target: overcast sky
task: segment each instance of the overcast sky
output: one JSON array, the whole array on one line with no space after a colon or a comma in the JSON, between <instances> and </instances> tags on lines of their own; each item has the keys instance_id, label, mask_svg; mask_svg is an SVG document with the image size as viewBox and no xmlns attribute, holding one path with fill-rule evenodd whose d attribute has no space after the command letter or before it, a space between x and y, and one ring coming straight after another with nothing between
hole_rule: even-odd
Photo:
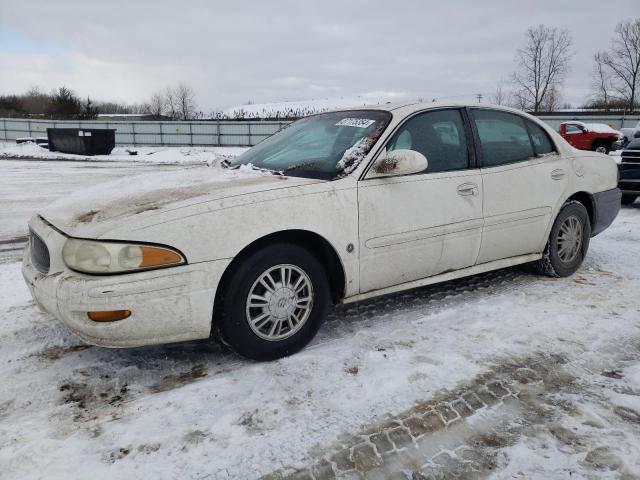
<instances>
[{"instance_id":1,"label":"overcast sky","mask_svg":"<svg viewBox=\"0 0 640 480\"><path fill-rule=\"evenodd\" d=\"M257 103L324 98L354 97L411 100L416 98L468 100L480 93L491 96L500 77L507 78L514 67L514 57L528 27L542 23L569 30L574 40L572 70L562 91L563 100L579 106L589 93L593 53L607 46L616 24L627 17L640 16L639 0L521 1L440 1L414 0L370 1L356 0L276 1L260 0L186 1L134 0L124 1L50 0L46 1L0 0L0 93L21 93L34 84L48 90L65 84L81 95L103 100L143 101L154 91L182 81L194 88L200 109L207 111L253 101Z\"/></svg>"}]
</instances>

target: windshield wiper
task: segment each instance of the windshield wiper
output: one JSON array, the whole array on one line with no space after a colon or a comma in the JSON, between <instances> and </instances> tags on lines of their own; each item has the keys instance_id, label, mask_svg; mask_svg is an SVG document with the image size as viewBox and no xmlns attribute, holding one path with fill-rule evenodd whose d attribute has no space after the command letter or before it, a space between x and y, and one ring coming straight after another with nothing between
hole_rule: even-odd
<instances>
[{"instance_id":1,"label":"windshield wiper","mask_svg":"<svg viewBox=\"0 0 640 480\"><path fill-rule=\"evenodd\" d=\"M264 172L267 172L278 173L271 170L255 166L255 165L248 163L250 164L238 164L234 165L230 160L226 159L222 161L221 160L220 164L223 168L232 170L236 170L240 168L241 166L245 165L249 166L252 170Z\"/></svg>"},{"instance_id":2,"label":"windshield wiper","mask_svg":"<svg viewBox=\"0 0 640 480\"><path fill-rule=\"evenodd\" d=\"M305 169L312 166L317 165L322 163L321 161L315 160L316 161L311 161L291 166L284 169L282 170L276 171L274 172L281 175L285 175L288 173L293 171Z\"/></svg>"}]
</instances>

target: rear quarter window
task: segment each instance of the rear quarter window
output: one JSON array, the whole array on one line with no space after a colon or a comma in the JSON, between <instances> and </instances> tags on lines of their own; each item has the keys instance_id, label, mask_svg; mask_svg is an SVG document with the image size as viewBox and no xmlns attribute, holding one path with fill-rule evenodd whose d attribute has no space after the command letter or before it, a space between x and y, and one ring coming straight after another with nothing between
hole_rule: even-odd
<instances>
[{"instance_id":1,"label":"rear quarter window","mask_svg":"<svg viewBox=\"0 0 640 480\"><path fill-rule=\"evenodd\" d=\"M544 129L535 123L527 119L524 119L531 138L536 155L544 155L556 152L556 149L548 134L544 130Z\"/></svg>"}]
</instances>

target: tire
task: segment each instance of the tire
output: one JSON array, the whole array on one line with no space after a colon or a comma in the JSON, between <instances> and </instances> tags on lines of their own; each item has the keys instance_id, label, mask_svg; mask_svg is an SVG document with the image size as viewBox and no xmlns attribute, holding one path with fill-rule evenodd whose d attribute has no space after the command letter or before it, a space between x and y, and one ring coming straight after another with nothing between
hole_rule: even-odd
<instances>
[{"instance_id":1,"label":"tire","mask_svg":"<svg viewBox=\"0 0 640 480\"><path fill-rule=\"evenodd\" d=\"M637 198L638 195L632 194L623 194L621 200L622 205L630 205L634 203Z\"/></svg>"},{"instance_id":2,"label":"tire","mask_svg":"<svg viewBox=\"0 0 640 480\"><path fill-rule=\"evenodd\" d=\"M326 271L317 258L306 249L295 244L279 243L263 248L242 261L232 273L219 298L222 302L219 318L214 320L222 340L235 351L248 358L261 361L272 360L293 354L307 345L315 335L327 316L330 300L330 290ZM296 303L293 296L295 289L299 290ZM247 302L251 293L255 303ZM282 268L284 268L285 282L282 277ZM283 283L292 287L283 289ZM253 321L254 327L250 326L250 317ZM297 281L306 286L297 286Z\"/></svg>"},{"instance_id":3,"label":"tire","mask_svg":"<svg viewBox=\"0 0 640 480\"><path fill-rule=\"evenodd\" d=\"M611 145L605 141L595 141L592 146L592 150L597 152L600 153L608 154L609 153L611 149Z\"/></svg>"},{"instance_id":4,"label":"tire","mask_svg":"<svg viewBox=\"0 0 640 480\"><path fill-rule=\"evenodd\" d=\"M555 220L542 258L535 263L536 269L541 273L553 277L566 277L575 273L582 263L587 253L591 234L591 227L588 213L583 204L577 201L569 201L564 204ZM567 230L574 231L572 227L576 225L576 220L580 227L580 232L574 236L580 239L574 243L570 241L575 237L567 234ZM564 242L567 246L573 245L574 249L562 250L559 244L564 237L570 239Z\"/></svg>"}]
</instances>

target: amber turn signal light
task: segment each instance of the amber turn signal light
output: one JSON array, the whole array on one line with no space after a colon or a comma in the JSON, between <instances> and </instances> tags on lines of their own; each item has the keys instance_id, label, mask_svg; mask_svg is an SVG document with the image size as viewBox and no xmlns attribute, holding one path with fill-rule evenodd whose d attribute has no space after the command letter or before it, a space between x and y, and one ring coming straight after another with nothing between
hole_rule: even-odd
<instances>
[{"instance_id":1,"label":"amber turn signal light","mask_svg":"<svg viewBox=\"0 0 640 480\"><path fill-rule=\"evenodd\" d=\"M96 311L87 313L88 317L93 321L98 322L110 322L122 320L128 318L131 314L131 310L116 310L114 311Z\"/></svg>"},{"instance_id":2,"label":"amber turn signal light","mask_svg":"<svg viewBox=\"0 0 640 480\"><path fill-rule=\"evenodd\" d=\"M139 267L143 268L148 267L178 264L182 262L183 258L177 253L167 249L147 246L141 246L140 249L142 253L142 258Z\"/></svg>"}]
</instances>

